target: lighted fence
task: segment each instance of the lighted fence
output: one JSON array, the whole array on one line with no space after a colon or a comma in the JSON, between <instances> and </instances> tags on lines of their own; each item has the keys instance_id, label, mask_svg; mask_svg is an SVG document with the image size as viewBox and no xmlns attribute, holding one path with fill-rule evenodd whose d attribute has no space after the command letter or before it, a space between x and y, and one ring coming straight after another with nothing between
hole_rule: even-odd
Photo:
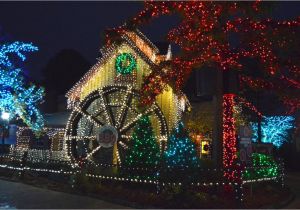
<instances>
[{"instance_id":1,"label":"lighted fence","mask_svg":"<svg viewBox=\"0 0 300 210\"><path fill-rule=\"evenodd\" d=\"M25 149L12 146L11 145L9 155L3 156L12 160L19 161L20 161L25 158L25 160L23 161L29 162L36 163L54 161L60 162L64 162L69 161L69 159L64 150L56 151L47 150L31 149Z\"/></svg>"},{"instance_id":2,"label":"lighted fence","mask_svg":"<svg viewBox=\"0 0 300 210\"><path fill-rule=\"evenodd\" d=\"M80 174L87 177L92 181L97 182L108 181L128 183L136 183L150 185L156 187L158 193L166 187L173 186L179 186L198 188L205 188L214 187L231 186L234 190L236 199L243 202L243 195L244 187L249 184L252 183L271 181L279 183L283 186L284 182L284 168L281 161L276 167L272 166L239 167L238 169L227 169L207 168L195 167L191 168L187 167L181 168L156 166L151 168L135 167L122 167L117 165L101 164L95 165L91 163L86 163L83 168L73 165L69 162L61 162L59 158L51 163L61 163L63 164L52 165L48 158L48 164L40 165L36 160L38 159L31 159L30 155L38 156L45 159L50 157L50 153L40 154L40 151L31 151L26 163L23 159L19 159L20 164L11 164L10 160L16 160L8 156L2 156L0 164L0 168L10 170L17 171L21 173L27 172L34 172L40 174L51 173L69 176L70 182L74 184L76 175ZM240 175L236 177L236 179L229 180L224 174L233 173ZM18 151L18 155L22 153L22 151ZM58 157L62 154L55 154Z\"/></svg>"}]
</instances>

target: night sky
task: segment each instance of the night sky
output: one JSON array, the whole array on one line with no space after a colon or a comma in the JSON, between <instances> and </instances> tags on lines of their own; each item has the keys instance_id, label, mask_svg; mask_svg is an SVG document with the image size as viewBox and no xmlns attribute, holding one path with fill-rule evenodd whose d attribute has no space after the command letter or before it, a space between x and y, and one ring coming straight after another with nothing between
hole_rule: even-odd
<instances>
[{"instance_id":1,"label":"night sky","mask_svg":"<svg viewBox=\"0 0 300 210\"><path fill-rule=\"evenodd\" d=\"M30 77L37 81L42 79L41 69L45 67L50 58L63 49L75 49L85 57L92 65L96 62L96 58L99 57L99 49L103 44L102 38L104 29L118 26L123 24L125 20L137 14L143 7L143 2L133 2L0 2L0 35L6 34L12 40L17 40L27 42L31 42L41 49L36 53L32 53L25 68L30 69ZM140 28L152 41L162 41L167 31L178 22L178 18L168 16L156 20L150 25ZM300 2L280 2L278 8L273 12L276 17L281 18L294 17L300 14Z\"/></svg>"}]
</instances>

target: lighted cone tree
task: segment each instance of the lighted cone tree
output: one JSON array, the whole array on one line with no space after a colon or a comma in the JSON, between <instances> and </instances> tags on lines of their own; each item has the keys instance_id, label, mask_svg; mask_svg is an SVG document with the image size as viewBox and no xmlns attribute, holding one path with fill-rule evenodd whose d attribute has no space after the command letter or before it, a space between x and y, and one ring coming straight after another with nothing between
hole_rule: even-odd
<instances>
[{"instance_id":1,"label":"lighted cone tree","mask_svg":"<svg viewBox=\"0 0 300 210\"><path fill-rule=\"evenodd\" d=\"M131 144L129 152L125 160L125 165L129 167L154 167L158 165L160 160L160 151L158 143L156 141L155 137L149 116L145 115L138 121L136 127L133 132L131 140Z\"/></svg>"},{"instance_id":2,"label":"lighted cone tree","mask_svg":"<svg viewBox=\"0 0 300 210\"><path fill-rule=\"evenodd\" d=\"M198 166L199 162L199 158L198 158L195 144L193 143L189 137L188 131L185 129L183 124L182 122L178 124L178 125L172 132L168 142L167 150L165 152L165 159L166 163L168 166L179 167L193 167Z\"/></svg>"}]
</instances>

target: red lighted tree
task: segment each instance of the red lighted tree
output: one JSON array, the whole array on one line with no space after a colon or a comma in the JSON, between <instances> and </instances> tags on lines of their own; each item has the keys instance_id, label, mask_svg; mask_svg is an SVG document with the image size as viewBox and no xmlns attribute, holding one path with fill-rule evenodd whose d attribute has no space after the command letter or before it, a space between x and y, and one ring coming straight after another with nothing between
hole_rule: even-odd
<instances>
[{"instance_id":1,"label":"red lighted tree","mask_svg":"<svg viewBox=\"0 0 300 210\"><path fill-rule=\"evenodd\" d=\"M245 2L181 1L146 1L143 9L137 16L130 20L123 26L116 29L117 33L122 32L123 27L134 28L147 23L156 18L166 15L179 14L181 19L180 23L168 32L167 39L180 47L181 53L170 61L161 62L159 67L170 66L162 71L153 71L145 80L141 91L142 95L141 105L151 104L164 88L165 84L170 84L175 90L180 90L191 73L193 69L205 66L212 66L222 71L233 70L239 71L239 80L242 90L258 90L267 89L275 91L290 112L296 111L300 106L300 100L299 37L300 16L295 20L276 20L266 13L264 7L269 6L270 2ZM230 166L235 158L235 151L226 150L223 165ZM223 139L224 147L230 146L234 141L233 132L229 135L224 127ZM229 119L233 117L230 111L233 107L225 107L222 115ZM229 125L232 121L228 120L228 130L234 132L234 125ZM250 63L256 63L255 67Z\"/></svg>"},{"instance_id":2,"label":"red lighted tree","mask_svg":"<svg viewBox=\"0 0 300 210\"><path fill-rule=\"evenodd\" d=\"M143 93L143 104L150 104L154 99L163 89L164 84L168 84L179 90L195 67L200 67L204 65L212 65L221 70L226 70L231 69L240 71L240 82L242 87L255 89L266 88L272 88L280 93L279 95L284 103L293 111L300 106L300 94L296 95L292 92L293 97L289 97L290 89L300 89L299 49L297 43L299 43L298 35L300 23L300 18L295 20L277 21L271 18L266 14L262 12L264 6L268 6L269 2L243 2L177 1L146 1L144 9L135 17L126 24L126 27L136 27L149 22L153 19L165 15L180 14L181 21L178 26L170 30L167 36L168 41L180 46L182 53L171 61L171 67L168 72L162 71L155 71L146 78L142 93ZM255 59L259 65L259 74L252 73L254 69L246 70L244 59ZM160 65L168 65L165 62Z\"/></svg>"}]
</instances>

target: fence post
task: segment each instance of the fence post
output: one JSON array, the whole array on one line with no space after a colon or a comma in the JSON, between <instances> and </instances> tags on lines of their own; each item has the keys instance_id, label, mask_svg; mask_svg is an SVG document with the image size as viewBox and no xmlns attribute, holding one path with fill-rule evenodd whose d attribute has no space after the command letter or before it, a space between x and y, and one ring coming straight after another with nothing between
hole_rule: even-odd
<instances>
[{"instance_id":1,"label":"fence post","mask_svg":"<svg viewBox=\"0 0 300 210\"><path fill-rule=\"evenodd\" d=\"M157 182L156 185L156 194L160 194L162 190L163 186L162 175L161 177L162 173L163 165L162 160L158 167L158 169L156 173L157 173L156 176L157 177L156 182Z\"/></svg>"},{"instance_id":2,"label":"fence post","mask_svg":"<svg viewBox=\"0 0 300 210\"><path fill-rule=\"evenodd\" d=\"M244 196L243 191L243 170L245 169L238 167L237 172L237 179L235 183L234 182L235 188L234 186L235 190L235 195L236 193L235 197L238 205L238 208L242 208L243 204L243 194Z\"/></svg>"},{"instance_id":3,"label":"fence post","mask_svg":"<svg viewBox=\"0 0 300 210\"><path fill-rule=\"evenodd\" d=\"M23 171L19 172L19 175L20 179L23 179L25 174L25 167L27 160L28 155L28 151L25 151L20 162L20 168L22 168L22 170Z\"/></svg>"},{"instance_id":4,"label":"fence post","mask_svg":"<svg viewBox=\"0 0 300 210\"><path fill-rule=\"evenodd\" d=\"M280 162L280 178L279 176L280 180L282 189L283 187L284 189L284 175L285 177L284 170L284 163L282 159Z\"/></svg>"},{"instance_id":5,"label":"fence post","mask_svg":"<svg viewBox=\"0 0 300 210\"><path fill-rule=\"evenodd\" d=\"M156 185L156 193L159 194L161 193L163 187L163 183L162 176L163 170L165 167L164 153L166 148L166 141L164 140L162 140L160 145L161 151L160 156L161 158L159 162L156 176L157 177L156 182L157 182Z\"/></svg>"}]
</instances>

